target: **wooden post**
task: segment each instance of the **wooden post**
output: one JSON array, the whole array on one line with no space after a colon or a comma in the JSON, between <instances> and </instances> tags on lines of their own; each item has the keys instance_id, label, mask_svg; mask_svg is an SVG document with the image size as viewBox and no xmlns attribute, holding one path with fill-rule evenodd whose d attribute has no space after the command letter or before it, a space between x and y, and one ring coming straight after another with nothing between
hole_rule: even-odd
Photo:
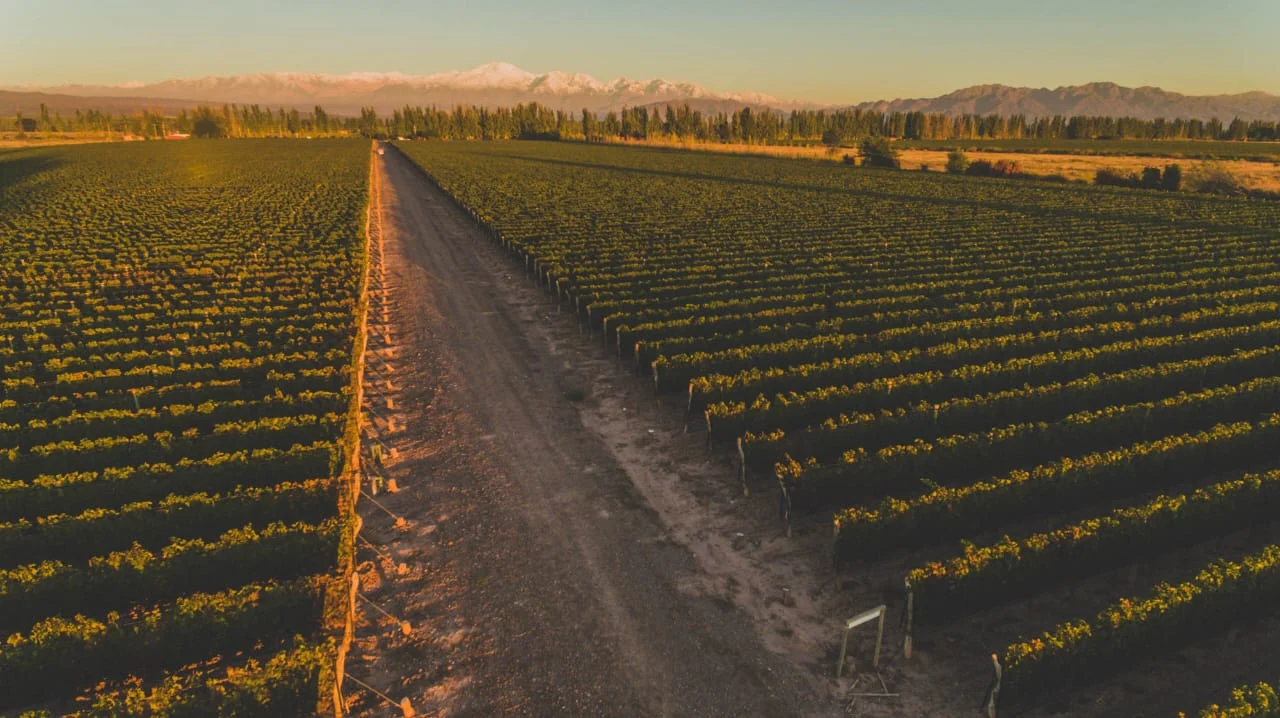
<instances>
[{"instance_id":1,"label":"wooden post","mask_svg":"<svg viewBox=\"0 0 1280 718\"><path fill-rule=\"evenodd\" d=\"M987 718L996 718L996 705L1001 686L1002 678L1002 667L998 655L992 653L991 658L994 669L994 675L987 689L982 708Z\"/></svg>"},{"instance_id":2,"label":"wooden post","mask_svg":"<svg viewBox=\"0 0 1280 718\"><path fill-rule=\"evenodd\" d=\"M909 660L912 656L913 646L913 623L914 593L908 578L905 582L907 592L906 597L905 622L905 634L903 651L905 659Z\"/></svg>"},{"instance_id":3,"label":"wooden post","mask_svg":"<svg viewBox=\"0 0 1280 718\"><path fill-rule=\"evenodd\" d=\"M876 645L873 660L873 668L878 669L879 660L884 629L884 622L886 611L886 606L882 604L876 608L871 609L847 620L845 625L837 667L837 678L842 676L844 666L847 654L847 648L849 633L855 628L872 620L878 619L878 625Z\"/></svg>"},{"instance_id":4,"label":"wooden post","mask_svg":"<svg viewBox=\"0 0 1280 718\"><path fill-rule=\"evenodd\" d=\"M779 478L779 487L780 501L779 506L780 514L786 523L787 538L792 538L791 513L791 498L782 480Z\"/></svg>"},{"instance_id":5,"label":"wooden post","mask_svg":"<svg viewBox=\"0 0 1280 718\"><path fill-rule=\"evenodd\" d=\"M882 645L884 631L886 607L882 604L879 609L879 617L876 642L873 658L873 669L878 669Z\"/></svg>"},{"instance_id":6,"label":"wooden post","mask_svg":"<svg viewBox=\"0 0 1280 718\"><path fill-rule=\"evenodd\" d=\"M742 437L738 437L736 441L736 445L739 462L739 475L744 497L749 497L750 493L749 486L747 480L747 469L745 459L745 455L742 444ZM708 424L708 441L710 441L710 424Z\"/></svg>"}]
</instances>

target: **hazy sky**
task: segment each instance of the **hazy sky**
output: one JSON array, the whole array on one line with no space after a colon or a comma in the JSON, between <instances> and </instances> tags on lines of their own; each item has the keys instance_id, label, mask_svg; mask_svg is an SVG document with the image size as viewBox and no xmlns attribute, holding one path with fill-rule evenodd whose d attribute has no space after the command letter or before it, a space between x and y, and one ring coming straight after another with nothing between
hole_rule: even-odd
<instances>
[{"instance_id":1,"label":"hazy sky","mask_svg":"<svg viewBox=\"0 0 1280 718\"><path fill-rule=\"evenodd\" d=\"M1129 85L1153 85L1193 94L1259 90L1280 93L1280 0L1075 0L1051 3L1038 0L689 0L524 2L520 0L313 0L306 2L267 0L0 0L0 85L127 82L280 70L336 73L369 70L423 74L507 60L535 73L555 69L589 73L604 81L619 76L694 81L718 91L760 91L782 97L835 103L898 97L931 96L972 84L993 83L1050 87L1103 80Z\"/></svg>"}]
</instances>

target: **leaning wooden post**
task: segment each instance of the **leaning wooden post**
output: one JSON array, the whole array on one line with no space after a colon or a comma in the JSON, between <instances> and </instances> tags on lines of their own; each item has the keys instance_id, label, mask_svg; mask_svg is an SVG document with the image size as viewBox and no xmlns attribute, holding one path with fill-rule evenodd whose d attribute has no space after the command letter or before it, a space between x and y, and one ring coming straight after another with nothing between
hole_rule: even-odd
<instances>
[{"instance_id":1,"label":"leaning wooden post","mask_svg":"<svg viewBox=\"0 0 1280 718\"><path fill-rule=\"evenodd\" d=\"M905 579L906 595L905 622L905 633L903 649L904 658L908 660L912 657L913 645L913 622L914 594L909 578Z\"/></svg>"},{"instance_id":2,"label":"leaning wooden post","mask_svg":"<svg viewBox=\"0 0 1280 718\"><path fill-rule=\"evenodd\" d=\"M996 705L1001 686L1002 678L1002 667L998 655L992 653L991 658L994 668L994 675L987 689L984 700L983 709L987 718L996 718Z\"/></svg>"},{"instance_id":3,"label":"leaning wooden post","mask_svg":"<svg viewBox=\"0 0 1280 718\"><path fill-rule=\"evenodd\" d=\"M736 446L739 462L739 477L744 497L750 497L750 490L747 479L747 468L745 458L745 454L741 436L736 441ZM710 444L711 431L710 422L708 422L708 443Z\"/></svg>"},{"instance_id":4,"label":"leaning wooden post","mask_svg":"<svg viewBox=\"0 0 1280 718\"><path fill-rule=\"evenodd\" d=\"M875 649L873 657L873 669L878 670L884 632L885 622L886 606L882 604L879 608L879 616Z\"/></svg>"}]
</instances>

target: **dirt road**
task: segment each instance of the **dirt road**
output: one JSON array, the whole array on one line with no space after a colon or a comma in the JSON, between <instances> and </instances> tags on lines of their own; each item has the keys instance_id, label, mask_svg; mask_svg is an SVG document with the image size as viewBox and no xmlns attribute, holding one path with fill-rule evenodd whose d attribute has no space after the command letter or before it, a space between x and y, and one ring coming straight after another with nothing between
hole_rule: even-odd
<instances>
[{"instance_id":1,"label":"dirt road","mask_svg":"<svg viewBox=\"0 0 1280 718\"><path fill-rule=\"evenodd\" d=\"M399 489L362 501L363 533L375 546L361 545L362 620L347 670L396 701L407 698L418 715L693 716L787 716L831 713L810 672L764 647L758 624L733 601L697 588L714 582L683 537L697 527L672 527L634 479L646 469L647 442L682 440L674 416L650 407L627 407L627 394L609 395L609 386L640 383L600 351L584 352L572 324L483 234L400 154L391 148L375 158L375 211L381 226L366 380L366 454ZM371 716L396 713L368 691L347 687L358 711ZM714 480L732 488L732 474L714 466ZM617 413L618 422L595 425L591 417ZM397 529L392 514L406 519Z\"/></svg>"}]
</instances>

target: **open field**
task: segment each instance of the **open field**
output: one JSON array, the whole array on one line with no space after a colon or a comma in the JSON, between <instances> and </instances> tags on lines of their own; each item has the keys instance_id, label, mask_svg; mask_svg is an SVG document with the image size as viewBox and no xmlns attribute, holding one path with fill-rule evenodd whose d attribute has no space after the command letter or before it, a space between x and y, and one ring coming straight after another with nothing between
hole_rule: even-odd
<instances>
[{"instance_id":1,"label":"open field","mask_svg":"<svg viewBox=\"0 0 1280 718\"><path fill-rule=\"evenodd\" d=\"M301 715L332 709L336 647L346 616L352 555L351 482L340 477L351 458L356 419L352 388L364 250L368 142L317 143L128 143L13 151L0 154L0 361L4 371L0 418L0 625L8 639L0 651L0 713L16 715L25 708L99 715L209 715L246 714Z\"/></svg>"},{"instance_id":2,"label":"open field","mask_svg":"<svg viewBox=\"0 0 1280 718\"><path fill-rule=\"evenodd\" d=\"M776 652L819 658L813 669L829 676L839 637L820 628L881 602L891 606L883 676L899 698L858 701L865 715L959 715L974 710L992 673L989 655L1002 657L1001 709L1040 715L1167 715L1225 699L1231 685L1272 678L1277 664L1280 552L1274 519L1280 487L1280 371L1280 278L1276 265L1280 205L1096 187L887 172L772 160L553 143L409 143L403 148L526 266L559 303L664 396L667 417L704 436L725 468L719 482L672 453L671 471L726 505L752 536L773 532L769 541L733 546L707 564L742 562L751 569L702 586L749 613ZM774 605L768 578L791 565L791 598ZM733 461L751 494L732 501ZM788 521L753 523L780 502ZM860 666L866 666L866 640L854 640ZM829 684L834 698L849 689L848 681Z\"/></svg>"},{"instance_id":3,"label":"open field","mask_svg":"<svg viewBox=\"0 0 1280 718\"><path fill-rule=\"evenodd\" d=\"M64 145L108 142L112 140L100 133L61 133L46 137L43 133L28 133L24 137L15 132L0 132L0 150L42 147ZM119 135L115 135L115 140L119 141Z\"/></svg>"},{"instance_id":4,"label":"open field","mask_svg":"<svg viewBox=\"0 0 1280 718\"><path fill-rule=\"evenodd\" d=\"M1246 160L1271 163L1280 161L1280 142L1255 142L1216 140L1087 140L1062 139L970 139L966 140L905 140L898 143L903 149L929 149L946 151L959 147L968 151L1046 154L1120 155L1165 158L1229 160Z\"/></svg>"},{"instance_id":5,"label":"open field","mask_svg":"<svg viewBox=\"0 0 1280 718\"><path fill-rule=\"evenodd\" d=\"M1207 162L1224 167L1246 188L1270 192L1280 192L1280 158L1273 162L1264 162L1241 160L1189 160L1172 157L1145 157L1121 155L1096 155L975 151L966 153L970 161L977 160L1016 162L1023 172L1040 175L1061 175L1070 180L1092 183L1097 170L1106 169L1125 174L1141 174L1144 168L1153 166L1162 168L1165 164L1178 163L1186 173L1194 173ZM945 170L948 152L939 150L907 149L899 151L903 169L915 170L926 164L934 171Z\"/></svg>"},{"instance_id":6,"label":"open field","mask_svg":"<svg viewBox=\"0 0 1280 718\"><path fill-rule=\"evenodd\" d=\"M1280 154L1273 159L1268 155L1255 160L1235 159L1189 159L1178 154L1148 155L1127 154L1120 151L1106 152L1104 147L1096 154L1081 151L1069 153L1024 150L1004 151L981 149L989 145L969 141L941 143L896 142L903 170L919 170L924 164L937 173L945 170L948 151L958 145L974 145L979 149L965 150L969 160L1008 161L1017 162L1024 172L1041 175L1061 175L1071 180L1091 183L1098 169L1108 169L1127 174L1134 173L1140 174L1145 167L1176 163L1181 165L1186 173L1191 173L1207 162L1227 168L1246 188L1271 192L1280 192ZM636 141L617 143L626 146L644 146L740 155L841 162L844 156L859 157L857 148L842 148L834 153L820 145L753 145L718 143ZM923 149L927 145L947 149ZM1215 145L1244 143L1204 143Z\"/></svg>"}]
</instances>

